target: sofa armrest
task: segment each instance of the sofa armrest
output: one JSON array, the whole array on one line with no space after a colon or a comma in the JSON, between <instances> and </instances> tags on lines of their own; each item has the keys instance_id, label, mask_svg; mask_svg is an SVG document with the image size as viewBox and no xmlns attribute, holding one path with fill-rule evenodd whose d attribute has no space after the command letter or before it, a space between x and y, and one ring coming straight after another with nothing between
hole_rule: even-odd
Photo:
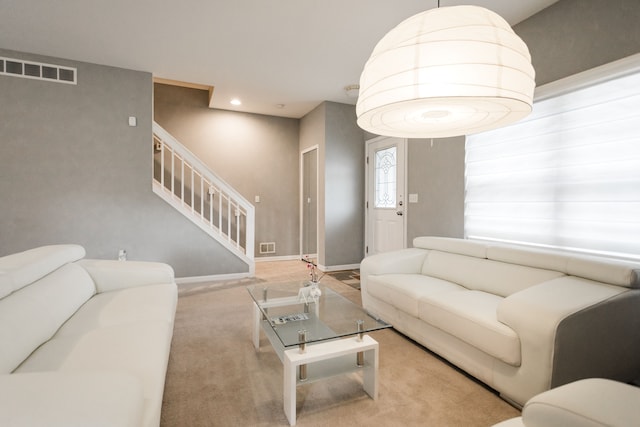
<instances>
[{"instance_id":1,"label":"sofa armrest","mask_svg":"<svg viewBox=\"0 0 640 427\"><path fill-rule=\"evenodd\" d=\"M622 427L636 425L640 419L640 388L614 381L598 378L590 378L584 380L573 382L537 395L528 401L523 409L522 418L526 427L578 427L588 425L598 425L616 427Z\"/></svg>"},{"instance_id":2,"label":"sofa armrest","mask_svg":"<svg viewBox=\"0 0 640 427\"><path fill-rule=\"evenodd\" d=\"M591 281L571 276L565 276L530 287L507 297L498 305L497 316L499 321L512 328L520 337L522 353L522 368L537 370L540 381L546 381L537 392L564 384L581 378L597 376L628 381L640 374L640 361L636 361L640 346L640 317L637 313L637 308L640 303L640 291Z\"/></svg>"},{"instance_id":3,"label":"sofa armrest","mask_svg":"<svg viewBox=\"0 0 640 427\"><path fill-rule=\"evenodd\" d=\"M566 276L550 280L530 287L515 293L505 298L500 304L497 311L498 320L514 329L519 335L533 333L537 339L552 340L558 327L562 320L571 315L582 310L623 293L625 289L620 287L610 286L571 277Z\"/></svg>"},{"instance_id":4,"label":"sofa armrest","mask_svg":"<svg viewBox=\"0 0 640 427\"><path fill-rule=\"evenodd\" d=\"M427 250L415 248L409 248L372 255L366 258L361 262L360 269L361 276L386 274L393 273L412 273L416 274L420 273L428 252Z\"/></svg>"},{"instance_id":5,"label":"sofa armrest","mask_svg":"<svg viewBox=\"0 0 640 427\"><path fill-rule=\"evenodd\" d=\"M40 373L8 374L0 375L0 425L10 427L46 426L53 427L120 426L137 427L141 425L144 406L142 386L135 377L117 372L78 373L42 372Z\"/></svg>"},{"instance_id":6,"label":"sofa armrest","mask_svg":"<svg viewBox=\"0 0 640 427\"><path fill-rule=\"evenodd\" d=\"M99 293L117 290L125 288L158 284L175 283L173 268L167 264L155 262L129 261L99 260L84 259L77 262L81 266L86 269L96 285L96 291Z\"/></svg>"}]
</instances>

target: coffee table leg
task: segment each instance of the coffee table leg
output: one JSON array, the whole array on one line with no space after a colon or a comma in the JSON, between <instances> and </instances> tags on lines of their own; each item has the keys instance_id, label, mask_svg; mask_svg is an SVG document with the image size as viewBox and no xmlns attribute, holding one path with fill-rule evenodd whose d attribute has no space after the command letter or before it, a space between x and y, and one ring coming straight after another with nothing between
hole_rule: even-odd
<instances>
[{"instance_id":1,"label":"coffee table leg","mask_svg":"<svg viewBox=\"0 0 640 427\"><path fill-rule=\"evenodd\" d=\"M379 361L378 360L378 345L377 342L375 348L364 352L364 358L366 359L367 365L363 370L363 388L368 395L374 400L377 400L378 396L378 387L377 374Z\"/></svg>"},{"instance_id":2,"label":"coffee table leg","mask_svg":"<svg viewBox=\"0 0 640 427\"><path fill-rule=\"evenodd\" d=\"M298 330L299 351L301 354L305 353L306 345L306 330ZM299 377L300 381L307 381L307 365L302 363L299 367Z\"/></svg>"},{"instance_id":3,"label":"coffee table leg","mask_svg":"<svg viewBox=\"0 0 640 427\"><path fill-rule=\"evenodd\" d=\"M359 342L362 342L363 338L364 325L364 321L362 320L357 320L357 327L358 333L357 338ZM356 364L359 368L364 366L364 356L363 352L357 352L356 359Z\"/></svg>"},{"instance_id":4,"label":"coffee table leg","mask_svg":"<svg viewBox=\"0 0 640 427\"><path fill-rule=\"evenodd\" d=\"M258 306L254 302L253 307L253 323L252 338L255 350L258 351L260 347L260 333L261 327L262 313Z\"/></svg>"},{"instance_id":5,"label":"coffee table leg","mask_svg":"<svg viewBox=\"0 0 640 427\"><path fill-rule=\"evenodd\" d=\"M297 367L289 358L285 357L284 360L284 394L283 392L284 410L285 414L291 426L295 426L296 422L296 390L297 384L296 375Z\"/></svg>"}]
</instances>

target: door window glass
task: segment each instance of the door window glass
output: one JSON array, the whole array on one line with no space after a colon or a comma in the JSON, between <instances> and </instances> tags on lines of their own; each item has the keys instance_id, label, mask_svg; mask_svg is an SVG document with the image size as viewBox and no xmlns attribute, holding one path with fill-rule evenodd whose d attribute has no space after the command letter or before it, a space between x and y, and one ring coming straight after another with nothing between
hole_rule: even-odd
<instances>
[{"instance_id":1,"label":"door window glass","mask_svg":"<svg viewBox=\"0 0 640 427\"><path fill-rule=\"evenodd\" d=\"M396 208L396 202L397 160L396 145L376 151L374 169L375 167L375 208Z\"/></svg>"}]
</instances>

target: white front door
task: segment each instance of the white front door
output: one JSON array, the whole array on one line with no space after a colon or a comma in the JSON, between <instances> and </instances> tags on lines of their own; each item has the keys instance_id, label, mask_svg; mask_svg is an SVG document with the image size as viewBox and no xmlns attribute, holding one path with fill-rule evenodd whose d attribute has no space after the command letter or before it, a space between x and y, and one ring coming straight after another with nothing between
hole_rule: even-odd
<instances>
[{"instance_id":1,"label":"white front door","mask_svg":"<svg viewBox=\"0 0 640 427\"><path fill-rule=\"evenodd\" d=\"M380 137L367 142L366 189L367 193L366 202L366 231L365 256L388 251L405 248L406 235L406 212L405 189L406 139L386 137Z\"/></svg>"}]
</instances>

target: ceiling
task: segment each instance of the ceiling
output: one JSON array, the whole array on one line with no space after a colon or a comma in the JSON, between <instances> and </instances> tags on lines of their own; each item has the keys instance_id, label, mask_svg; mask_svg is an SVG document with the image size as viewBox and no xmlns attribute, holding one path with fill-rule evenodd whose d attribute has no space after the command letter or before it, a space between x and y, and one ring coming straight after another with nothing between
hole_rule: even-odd
<instances>
[{"instance_id":1,"label":"ceiling","mask_svg":"<svg viewBox=\"0 0 640 427\"><path fill-rule=\"evenodd\" d=\"M324 100L355 104L355 98L347 97L346 86L358 83L363 66L378 40L401 21L421 11L438 6L438 0L137 0L95 1L91 0L0 0L0 48L150 72L156 77L211 86L215 87L211 107L294 118L301 118ZM482 6L497 12L513 25L540 11L558 0L440 0L441 7L465 4ZM234 97L240 98L242 105L233 107L229 102Z\"/></svg>"}]
</instances>

